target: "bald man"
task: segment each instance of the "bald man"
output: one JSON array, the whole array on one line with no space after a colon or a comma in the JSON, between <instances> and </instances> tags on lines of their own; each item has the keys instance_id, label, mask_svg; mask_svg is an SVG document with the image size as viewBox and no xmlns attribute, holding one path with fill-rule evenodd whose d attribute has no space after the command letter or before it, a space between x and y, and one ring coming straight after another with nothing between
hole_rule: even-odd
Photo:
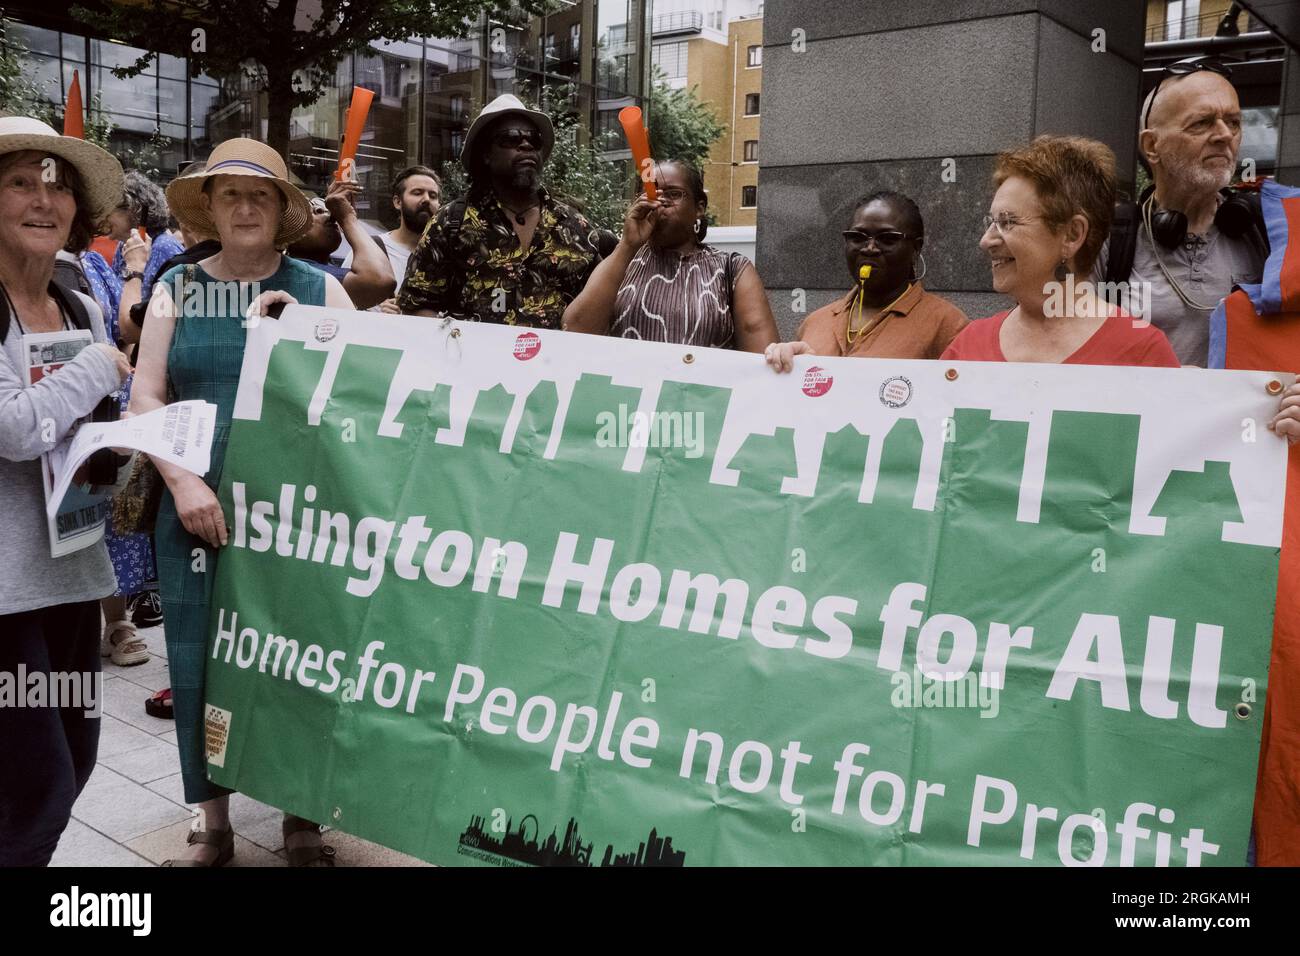
<instances>
[{"instance_id":1,"label":"bald man","mask_svg":"<svg viewBox=\"0 0 1300 956\"><path fill-rule=\"evenodd\" d=\"M1186 233L1180 240L1176 229L1171 247L1157 241L1144 223L1138 226L1132 267L1128 280L1132 289L1149 283L1150 321L1165 333L1182 365L1207 366L1210 313L1236 284L1259 282L1265 255L1262 239L1227 236L1214 221L1224 197L1220 191L1229 185L1236 170L1242 130L1241 110L1235 89L1214 61L1204 57L1174 65L1143 103L1139 148L1154 181L1148 212L1177 211L1186 216ZM1094 280L1106 278L1110 241L1095 266ZM1145 202L1140 204L1138 222L1147 206Z\"/></svg>"}]
</instances>

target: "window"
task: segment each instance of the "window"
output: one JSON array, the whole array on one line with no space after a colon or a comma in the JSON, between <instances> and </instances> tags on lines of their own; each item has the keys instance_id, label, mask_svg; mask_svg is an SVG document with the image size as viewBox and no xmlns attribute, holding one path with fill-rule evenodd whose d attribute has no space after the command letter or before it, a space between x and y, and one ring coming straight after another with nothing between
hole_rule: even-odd
<instances>
[{"instance_id":1,"label":"window","mask_svg":"<svg viewBox=\"0 0 1300 956\"><path fill-rule=\"evenodd\" d=\"M449 97L451 117L453 121L461 121L464 117L464 105L465 103L464 96L460 94L454 94Z\"/></svg>"},{"instance_id":2,"label":"window","mask_svg":"<svg viewBox=\"0 0 1300 956\"><path fill-rule=\"evenodd\" d=\"M747 47L747 67L752 68L761 67L762 59L762 49L761 45L752 45Z\"/></svg>"},{"instance_id":3,"label":"window","mask_svg":"<svg viewBox=\"0 0 1300 956\"><path fill-rule=\"evenodd\" d=\"M688 45L685 41L655 45L652 49L652 65L662 70L666 79L679 79L687 77L687 67Z\"/></svg>"},{"instance_id":4,"label":"window","mask_svg":"<svg viewBox=\"0 0 1300 956\"><path fill-rule=\"evenodd\" d=\"M759 115L760 94L756 93L746 94L744 115L749 116Z\"/></svg>"},{"instance_id":5,"label":"window","mask_svg":"<svg viewBox=\"0 0 1300 956\"><path fill-rule=\"evenodd\" d=\"M741 208L755 208L757 203L757 186L742 186L742 193Z\"/></svg>"},{"instance_id":6,"label":"window","mask_svg":"<svg viewBox=\"0 0 1300 956\"><path fill-rule=\"evenodd\" d=\"M744 142L744 162L758 162L758 140L748 140Z\"/></svg>"},{"instance_id":7,"label":"window","mask_svg":"<svg viewBox=\"0 0 1300 956\"><path fill-rule=\"evenodd\" d=\"M1166 0L1165 13L1165 40L1194 38L1199 35L1200 0Z\"/></svg>"}]
</instances>

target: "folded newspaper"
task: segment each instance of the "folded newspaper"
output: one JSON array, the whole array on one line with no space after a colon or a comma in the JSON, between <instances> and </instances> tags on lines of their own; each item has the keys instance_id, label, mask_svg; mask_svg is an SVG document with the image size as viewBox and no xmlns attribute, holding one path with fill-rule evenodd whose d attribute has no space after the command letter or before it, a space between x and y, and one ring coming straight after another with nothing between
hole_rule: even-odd
<instances>
[{"instance_id":1,"label":"folded newspaper","mask_svg":"<svg viewBox=\"0 0 1300 956\"><path fill-rule=\"evenodd\" d=\"M196 400L179 402L128 419L105 423L84 423L66 440L48 454L55 482L46 503L47 517L52 519L57 512L78 468L95 452L103 448L127 448L140 451L202 476L209 468L217 406L208 402Z\"/></svg>"}]
</instances>

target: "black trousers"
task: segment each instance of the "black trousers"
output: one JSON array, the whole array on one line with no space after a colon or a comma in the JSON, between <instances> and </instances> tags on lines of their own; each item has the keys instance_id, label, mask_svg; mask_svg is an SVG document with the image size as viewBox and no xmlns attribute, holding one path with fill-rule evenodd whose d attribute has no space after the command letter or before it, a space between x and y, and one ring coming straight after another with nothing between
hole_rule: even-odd
<instances>
[{"instance_id":1,"label":"black trousers","mask_svg":"<svg viewBox=\"0 0 1300 956\"><path fill-rule=\"evenodd\" d=\"M86 700L59 700L52 692L59 683L46 676L46 699L30 707L31 674L75 674L79 687L85 688L101 672L99 602L89 601L0 616L0 866L47 866L70 818L72 808L94 769L101 724L98 714L88 716Z\"/></svg>"}]
</instances>

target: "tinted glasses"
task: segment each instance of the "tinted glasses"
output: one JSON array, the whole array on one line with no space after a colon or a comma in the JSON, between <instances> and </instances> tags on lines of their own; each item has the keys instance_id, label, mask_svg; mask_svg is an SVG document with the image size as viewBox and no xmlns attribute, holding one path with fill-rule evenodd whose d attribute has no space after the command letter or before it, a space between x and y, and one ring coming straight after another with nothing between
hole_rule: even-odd
<instances>
[{"instance_id":1,"label":"tinted glasses","mask_svg":"<svg viewBox=\"0 0 1300 956\"><path fill-rule=\"evenodd\" d=\"M890 251L898 248L911 236L898 231L890 230L874 233L855 230L844 230L842 235L846 243L857 246L865 246L874 241L878 248L884 251Z\"/></svg>"},{"instance_id":2,"label":"tinted glasses","mask_svg":"<svg viewBox=\"0 0 1300 956\"><path fill-rule=\"evenodd\" d=\"M541 132L533 129L513 128L498 130L492 139L496 146L504 148L517 149L525 142L529 143L533 149L540 150L542 146Z\"/></svg>"}]
</instances>

